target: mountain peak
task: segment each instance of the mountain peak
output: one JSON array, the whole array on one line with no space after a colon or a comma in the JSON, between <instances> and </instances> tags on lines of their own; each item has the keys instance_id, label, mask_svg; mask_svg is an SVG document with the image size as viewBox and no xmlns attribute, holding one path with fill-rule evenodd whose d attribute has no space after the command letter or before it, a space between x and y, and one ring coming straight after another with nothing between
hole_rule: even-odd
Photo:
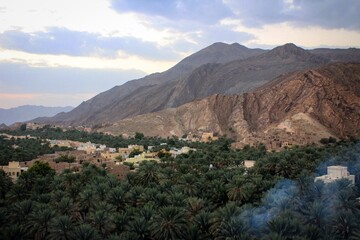
<instances>
[{"instance_id":1,"label":"mountain peak","mask_svg":"<svg viewBox=\"0 0 360 240\"><path fill-rule=\"evenodd\" d=\"M235 50L248 50L248 48L244 46L239 44L240 43L235 43L229 44L221 42L216 42L201 50L204 51L218 51Z\"/></svg>"},{"instance_id":2,"label":"mountain peak","mask_svg":"<svg viewBox=\"0 0 360 240\"><path fill-rule=\"evenodd\" d=\"M286 43L285 45L279 46L273 49L269 52L268 53L269 55L278 56L284 59L286 58L290 58L294 57L298 59L303 58L308 58L311 54L305 50L299 47L292 43Z\"/></svg>"}]
</instances>

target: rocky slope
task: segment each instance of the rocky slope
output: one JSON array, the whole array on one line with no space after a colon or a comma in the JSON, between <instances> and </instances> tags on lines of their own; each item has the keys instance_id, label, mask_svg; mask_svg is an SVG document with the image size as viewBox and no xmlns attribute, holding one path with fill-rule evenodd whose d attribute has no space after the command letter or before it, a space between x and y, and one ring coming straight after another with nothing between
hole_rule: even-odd
<instances>
[{"instance_id":1,"label":"rocky slope","mask_svg":"<svg viewBox=\"0 0 360 240\"><path fill-rule=\"evenodd\" d=\"M71 112L48 119L39 119L35 121L68 125L85 125L90 126L111 124L119 120L129 117L179 106L188 102L216 94L223 94L228 95L244 93L262 85L281 75L296 71L317 67L330 62L347 60L344 56L350 51L352 60L360 59L360 50L356 49L345 50L337 49L304 50L292 44L287 44L268 51L257 49L249 49L238 44L229 45L220 43L216 43L188 57L166 72L153 74L139 80L132 81L100 94L80 105Z\"/></svg>"},{"instance_id":2,"label":"rocky slope","mask_svg":"<svg viewBox=\"0 0 360 240\"><path fill-rule=\"evenodd\" d=\"M234 96L216 95L200 100L185 104L179 107L137 116L119 121L113 125L99 130L116 134L132 134L137 131L143 132L147 135L160 136L182 135L189 132L209 131L221 134L233 135L240 142L246 143L267 142L271 144L277 141L281 144L290 142L297 144L315 142L324 137L334 136L342 138L350 136L360 136L360 63L337 63L281 76L254 91Z\"/></svg>"},{"instance_id":3,"label":"rocky slope","mask_svg":"<svg viewBox=\"0 0 360 240\"><path fill-rule=\"evenodd\" d=\"M159 89L163 89L163 85L174 84L189 76L193 70L207 63L224 63L235 60L243 59L263 53L266 50L256 49L250 49L235 43L230 45L223 43L214 43L208 47L197 52L184 59L168 70L164 72L151 74L143 78L127 82L121 86L117 86L94 97L89 100L82 103L72 111L68 113L58 115L54 118L48 118L34 119L37 122L63 124L64 125L90 125L118 120L128 116L132 116L140 112L149 112L145 106L140 108L143 104L148 103L157 107L157 98L161 98ZM147 101L151 98L151 102Z\"/></svg>"}]
</instances>

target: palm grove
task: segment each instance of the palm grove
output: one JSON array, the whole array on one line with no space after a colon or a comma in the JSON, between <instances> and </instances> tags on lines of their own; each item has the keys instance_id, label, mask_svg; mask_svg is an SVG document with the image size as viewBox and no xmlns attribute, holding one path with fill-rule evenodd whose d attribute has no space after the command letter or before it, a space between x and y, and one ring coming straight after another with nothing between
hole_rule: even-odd
<instances>
[{"instance_id":1,"label":"palm grove","mask_svg":"<svg viewBox=\"0 0 360 240\"><path fill-rule=\"evenodd\" d=\"M45 164L37 163L25 173L14 183L7 177L0 173L0 239L360 239L360 212L359 193L360 179L360 145L355 142L344 142L330 143L322 147L309 146L286 149L281 152L267 152L263 146L253 147L248 146L241 150L230 150L230 140L223 138L218 141L210 143L192 143L197 150L179 156L175 159L165 155L160 162L143 162L137 170L129 173L125 179L119 180L107 173L105 169L85 163L81 172L75 174L68 170L59 175L55 175L54 171ZM356 175L355 186L346 180L340 180L333 183L314 182L314 173L321 174L326 173L326 166L336 164L346 165L351 173ZM167 141L168 146L182 144L176 139L152 139L143 137L130 141ZM246 170L241 163L246 159L256 159L255 167Z\"/></svg>"}]
</instances>

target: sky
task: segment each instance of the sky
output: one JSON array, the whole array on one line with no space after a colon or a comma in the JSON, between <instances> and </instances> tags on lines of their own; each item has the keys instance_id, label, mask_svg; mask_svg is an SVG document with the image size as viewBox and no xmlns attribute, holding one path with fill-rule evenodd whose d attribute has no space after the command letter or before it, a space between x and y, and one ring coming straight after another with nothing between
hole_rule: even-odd
<instances>
[{"instance_id":1,"label":"sky","mask_svg":"<svg viewBox=\"0 0 360 240\"><path fill-rule=\"evenodd\" d=\"M261 48L268 49L291 42L303 48L316 48L320 47L339 48L360 47L360 0L165 0L6 0L0 0L0 108L9 108L27 104L49 106L75 106L99 93L130 80L140 78L151 73L164 71L173 66L183 58L215 42L239 43L250 48Z\"/></svg>"}]
</instances>

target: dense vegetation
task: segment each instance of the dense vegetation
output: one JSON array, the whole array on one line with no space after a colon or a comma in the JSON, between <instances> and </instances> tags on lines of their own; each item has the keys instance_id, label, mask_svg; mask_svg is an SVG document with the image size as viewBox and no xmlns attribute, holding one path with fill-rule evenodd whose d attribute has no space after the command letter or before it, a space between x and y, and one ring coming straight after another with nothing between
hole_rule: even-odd
<instances>
[{"instance_id":1,"label":"dense vegetation","mask_svg":"<svg viewBox=\"0 0 360 240\"><path fill-rule=\"evenodd\" d=\"M16 130L4 130L0 131L0 132L5 133L16 136L29 135L43 139L70 140L74 141L87 142L91 142L97 144L104 144L108 147L118 148L121 147L126 147L131 144L137 144L147 146L157 146L161 143L167 143L171 145L185 146L184 142L179 141L176 137L164 139L157 137L146 137L141 133L136 133L134 137L130 138L124 138L120 136L114 136L96 132L89 132L72 129L64 131L60 128L54 128L46 125L42 128L35 130L29 130L25 128Z\"/></svg>"},{"instance_id":2,"label":"dense vegetation","mask_svg":"<svg viewBox=\"0 0 360 240\"><path fill-rule=\"evenodd\" d=\"M16 138L7 139L0 135L0 165L6 165L10 161L29 161L41 155L52 153L59 151L71 150L71 148L53 146L55 147L50 147L49 142L45 139L64 140L68 140L84 142L90 141L97 144L104 144L108 147L126 147L131 144L137 144L145 146L155 146L153 150L158 152L159 148L181 147L189 144L182 141L180 141L175 137L173 138L163 139L156 137L146 137L141 133L136 133L135 138L124 138L120 136L116 136L106 135L102 133L89 133L84 131L74 130L63 131L62 129L47 126L36 130L26 130L26 127L19 128L18 130L2 130L0 133L5 133L14 136L31 136L35 138L14 139ZM198 146L202 143L194 143L193 146ZM161 143L166 143L166 145L160 146Z\"/></svg>"},{"instance_id":3,"label":"dense vegetation","mask_svg":"<svg viewBox=\"0 0 360 240\"><path fill-rule=\"evenodd\" d=\"M13 138L7 139L0 135L0 165L7 165L9 161L28 161L33 159L40 155L52 153L56 151L62 151L67 150L70 148L62 147L50 147L50 143L44 140L31 138L17 139Z\"/></svg>"},{"instance_id":4,"label":"dense vegetation","mask_svg":"<svg viewBox=\"0 0 360 240\"><path fill-rule=\"evenodd\" d=\"M223 139L211 144L198 144L198 151L192 151L175 159L165 156L160 163L144 162L137 171L129 173L125 180L118 180L104 169L85 164L81 172L74 174L67 170L59 176L42 164L20 176L19 180L14 184L6 177L0 174L0 239L328 239L360 239L360 213L359 198L360 174L360 145L352 142L340 142L319 148L311 146L288 149L278 153L267 153L262 145L257 148L247 147L240 151L230 151L228 139ZM344 180L329 184L318 182L314 183L314 173L325 174L327 165L342 164L348 166L351 173L357 175L355 186ZM255 167L246 171L242 166L242 160L249 158L257 160Z\"/></svg>"}]
</instances>

